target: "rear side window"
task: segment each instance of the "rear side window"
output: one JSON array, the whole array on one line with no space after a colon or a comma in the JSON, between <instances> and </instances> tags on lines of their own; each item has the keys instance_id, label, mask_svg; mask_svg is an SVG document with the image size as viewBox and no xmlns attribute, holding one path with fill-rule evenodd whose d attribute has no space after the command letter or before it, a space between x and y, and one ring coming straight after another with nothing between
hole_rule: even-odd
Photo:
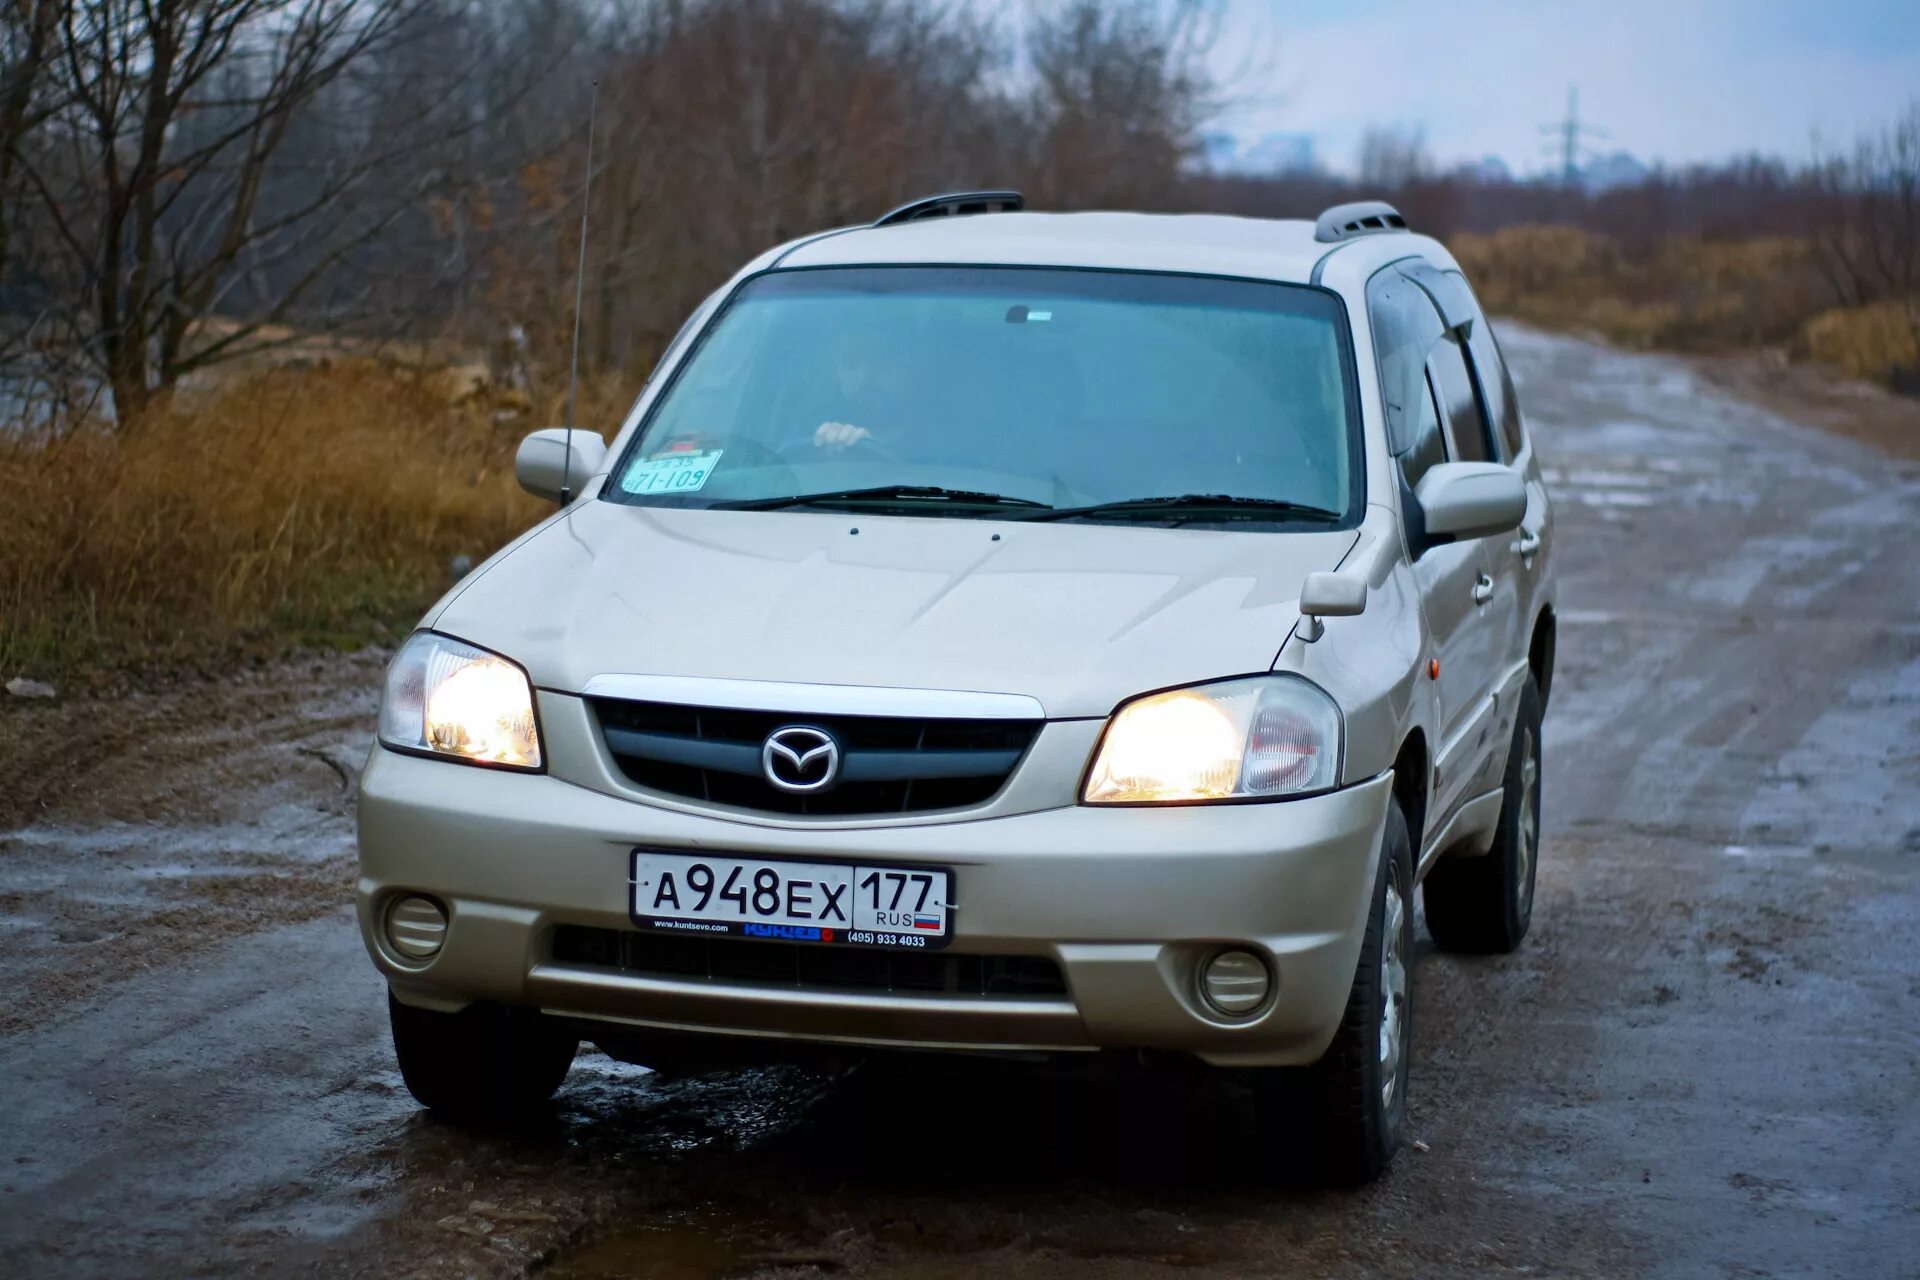
<instances>
[{"instance_id":1,"label":"rear side window","mask_svg":"<svg viewBox=\"0 0 1920 1280\"><path fill-rule=\"evenodd\" d=\"M1517 456L1525 444L1518 403L1512 378L1490 324L1475 302L1475 319L1470 331L1468 345L1486 413L1493 425L1503 446L1504 457L1509 460ZM1447 273L1462 280L1458 273Z\"/></svg>"},{"instance_id":2,"label":"rear side window","mask_svg":"<svg viewBox=\"0 0 1920 1280\"><path fill-rule=\"evenodd\" d=\"M1525 444L1518 404L1511 375L1488 323L1483 318L1473 326L1469 345L1488 413L1492 416L1504 447L1504 457L1510 460L1519 454Z\"/></svg>"},{"instance_id":3,"label":"rear side window","mask_svg":"<svg viewBox=\"0 0 1920 1280\"><path fill-rule=\"evenodd\" d=\"M1491 461L1494 456L1489 432L1463 350L1455 336L1449 335L1434 346L1428 362L1433 384L1442 404L1451 442L1453 456L1459 461Z\"/></svg>"}]
</instances>

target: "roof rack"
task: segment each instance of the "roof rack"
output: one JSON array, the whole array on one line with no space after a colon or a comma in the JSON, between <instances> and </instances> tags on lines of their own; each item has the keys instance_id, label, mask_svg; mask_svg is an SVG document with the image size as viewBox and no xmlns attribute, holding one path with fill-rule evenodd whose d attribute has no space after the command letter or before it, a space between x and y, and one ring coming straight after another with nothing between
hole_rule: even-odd
<instances>
[{"instance_id":1,"label":"roof rack","mask_svg":"<svg viewBox=\"0 0 1920 1280\"><path fill-rule=\"evenodd\" d=\"M1373 234L1405 232L1409 229L1406 219L1391 205L1381 201L1362 201L1333 206L1321 213L1316 221L1315 238L1317 242L1333 242Z\"/></svg>"},{"instance_id":2,"label":"roof rack","mask_svg":"<svg viewBox=\"0 0 1920 1280\"><path fill-rule=\"evenodd\" d=\"M1021 192L1010 190L990 190L947 193L924 198L901 206L885 214L873 223L873 227L886 227L928 218L1019 211L1025 206Z\"/></svg>"}]
</instances>

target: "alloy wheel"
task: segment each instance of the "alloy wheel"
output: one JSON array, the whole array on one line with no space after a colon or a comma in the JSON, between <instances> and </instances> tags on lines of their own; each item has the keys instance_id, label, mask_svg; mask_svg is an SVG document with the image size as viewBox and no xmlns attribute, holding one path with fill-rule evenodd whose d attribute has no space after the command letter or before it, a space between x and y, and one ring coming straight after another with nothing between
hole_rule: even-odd
<instances>
[{"instance_id":1,"label":"alloy wheel","mask_svg":"<svg viewBox=\"0 0 1920 1280\"><path fill-rule=\"evenodd\" d=\"M1515 889L1518 918L1523 922L1529 919L1532 905L1539 833L1539 805L1538 786L1540 763L1534 731L1529 727L1522 730L1522 737L1519 745L1522 753L1519 805L1519 838L1516 852Z\"/></svg>"},{"instance_id":2,"label":"alloy wheel","mask_svg":"<svg viewBox=\"0 0 1920 1280\"><path fill-rule=\"evenodd\" d=\"M1383 923L1379 983L1381 1002L1379 1038L1379 1062L1382 1109L1391 1109L1400 1087L1407 1022L1409 914L1406 885L1397 866L1389 869Z\"/></svg>"}]
</instances>

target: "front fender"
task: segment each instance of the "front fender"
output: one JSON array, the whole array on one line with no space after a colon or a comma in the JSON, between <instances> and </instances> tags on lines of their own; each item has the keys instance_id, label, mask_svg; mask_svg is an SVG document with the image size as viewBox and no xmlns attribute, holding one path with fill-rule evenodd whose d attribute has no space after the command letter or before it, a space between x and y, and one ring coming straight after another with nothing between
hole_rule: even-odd
<instances>
[{"instance_id":1,"label":"front fender","mask_svg":"<svg viewBox=\"0 0 1920 1280\"><path fill-rule=\"evenodd\" d=\"M1339 572L1367 576L1370 589L1364 613L1354 617L1325 619L1322 637L1309 644L1298 627L1278 655L1273 669L1296 672L1315 682L1335 699L1345 716L1345 749L1340 784L1348 786L1389 770L1409 732L1418 727L1428 731L1434 709L1421 658L1427 649L1417 585L1401 551L1399 532L1390 511L1371 507L1360 540Z\"/></svg>"}]
</instances>

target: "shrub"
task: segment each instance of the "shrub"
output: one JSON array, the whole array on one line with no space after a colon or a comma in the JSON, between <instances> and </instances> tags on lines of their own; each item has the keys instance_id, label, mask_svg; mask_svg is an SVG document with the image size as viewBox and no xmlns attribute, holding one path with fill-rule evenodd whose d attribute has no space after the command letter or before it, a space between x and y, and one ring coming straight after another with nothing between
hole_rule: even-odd
<instances>
[{"instance_id":1,"label":"shrub","mask_svg":"<svg viewBox=\"0 0 1920 1280\"><path fill-rule=\"evenodd\" d=\"M1837 366L1854 376L1879 381L1910 392L1920 392L1920 344L1916 344L1915 312L1920 303L1882 302L1871 306L1833 309L1808 319L1801 333L1801 349L1808 358Z\"/></svg>"},{"instance_id":2,"label":"shrub","mask_svg":"<svg viewBox=\"0 0 1920 1280\"><path fill-rule=\"evenodd\" d=\"M1520 226L1481 236L1459 235L1451 245L1488 309L1546 327L1590 331L1626 347L1720 353L1793 343L1806 320L1831 302L1811 243L1780 236L1726 241L1687 234L1633 245L1569 226Z\"/></svg>"}]
</instances>

